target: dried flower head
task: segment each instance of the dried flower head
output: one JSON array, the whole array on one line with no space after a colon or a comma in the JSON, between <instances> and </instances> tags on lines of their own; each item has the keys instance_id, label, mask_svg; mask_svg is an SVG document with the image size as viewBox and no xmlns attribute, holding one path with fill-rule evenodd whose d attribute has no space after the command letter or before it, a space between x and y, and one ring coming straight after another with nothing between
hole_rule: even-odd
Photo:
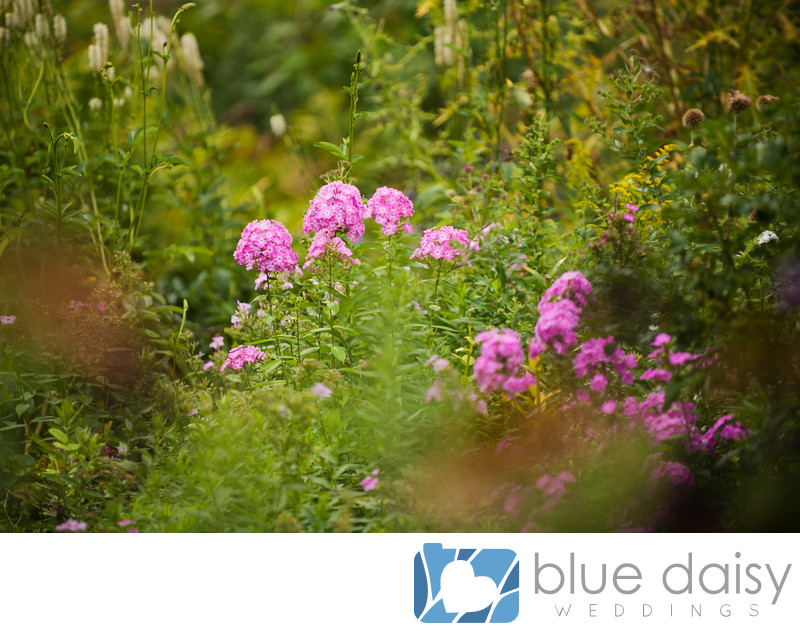
<instances>
[{"instance_id":1,"label":"dried flower head","mask_svg":"<svg viewBox=\"0 0 800 631\"><path fill-rule=\"evenodd\" d=\"M735 89L731 89L728 94L727 101L727 105L729 109L735 112L740 112L744 111L750 107L752 103L752 101L750 97Z\"/></svg>"},{"instance_id":2,"label":"dried flower head","mask_svg":"<svg viewBox=\"0 0 800 631\"><path fill-rule=\"evenodd\" d=\"M686 111L682 119L682 123L687 129L694 130L704 121L705 117L704 113L700 109L693 108Z\"/></svg>"},{"instance_id":3,"label":"dried flower head","mask_svg":"<svg viewBox=\"0 0 800 631\"><path fill-rule=\"evenodd\" d=\"M766 106L776 101L780 100L779 97L772 95L766 94L768 95L761 95L757 98L756 105L758 110L760 110Z\"/></svg>"}]
</instances>

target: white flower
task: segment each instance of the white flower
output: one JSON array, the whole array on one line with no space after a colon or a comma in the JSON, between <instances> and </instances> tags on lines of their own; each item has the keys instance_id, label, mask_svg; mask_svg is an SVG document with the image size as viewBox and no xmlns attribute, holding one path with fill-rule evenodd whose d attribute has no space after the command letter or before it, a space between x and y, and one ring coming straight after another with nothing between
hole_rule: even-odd
<instances>
[{"instance_id":1,"label":"white flower","mask_svg":"<svg viewBox=\"0 0 800 631\"><path fill-rule=\"evenodd\" d=\"M778 241L778 236L773 232L769 230L766 230L760 234L757 240L758 244L763 244L767 243L771 241Z\"/></svg>"}]
</instances>

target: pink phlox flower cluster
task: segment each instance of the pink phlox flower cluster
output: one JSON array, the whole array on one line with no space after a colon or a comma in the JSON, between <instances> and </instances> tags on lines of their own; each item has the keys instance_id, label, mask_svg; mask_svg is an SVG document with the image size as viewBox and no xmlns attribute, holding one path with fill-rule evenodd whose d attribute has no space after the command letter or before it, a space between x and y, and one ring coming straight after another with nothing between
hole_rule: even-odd
<instances>
[{"instance_id":1,"label":"pink phlox flower cluster","mask_svg":"<svg viewBox=\"0 0 800 631\"><path fill-rule=\"evenodd\" d=\"M203 364L202 369L205 371L207 371L214 367L214 362L212 361L208 361Z\"/></svg>"},{"instance_id":2,"label":"pink phlox flower cluster","mask_svg":"<svg viewBox=\"0 0 800 631\"><path fill-rule=\"evenodd\" d=\"M497 455L507 450L512 448L519 439L519 437L513 437L507 434L503 436L503 437L497 445L495 451Z\"/></svg>"},{"instance_id":3,"label":"pink phlox flower cluster","mask_svg":"<svg viewBox=\"0 0 800 631\"><path fill-rule=\"evenodd\" d=\"M651 392L643 401L638 402L632 397L628 397L624 405L625 416L634 417L631 426L635 426L637 420L643 425L653 442L657 444L674 436L684 435L689 436L695 427L697 418L694 404L690 402L673 402L668 409L664 412L665 395L663 391Z\"/></svg>"},{"instance_id":4,"label":"pink phlox flower cluster","mask_svg":"<svg viewBox=\"0 0 800 631\"><path fill-rule=\"evenodd\" d=\"M747 431L739 422L735 420L733 414L729 414L721 417L704 434L694 434L690 440L690 451L700 451L713 452L716 442L717 437L730 440L743 440L747 438Z\"/></svg>"},{"instance_id":5,"label":"pink phlox flower cluster","mask_svg":"<svg viewBox=\"0 0 800 631\"><path fill-rule=\"evenodd\" d=\"M542 507L543 512L549 511L566 493L566 484L576 482L575 476L570 472L564 471L552 477L547 475L541 476L536 483L536 488L540 489L547 499Z\"/></svg>"},{"instance_id":6,"label":"pink phlox flower cluster","mask_svg":"<svg viewBox=\"0 0 800 631\"><path fill-rule=\"evenodd\" d=\"M605 338L592 338L583 343L580 348L573 361L575 373L578 377L583 377L593 370L602 367L602 364L611 362L611 356L606 353L605 348L614 341L613 336Z\"/></svg>"},{"instance_id":7,"label":"pink phlox flower cluster","mask_svg":"<svg viewBox=\"0 0 800 631\"><path fill-rule=\"evenodd\" d=\"M330 253L331 256L344 262L345 266L360 265L360 260L353 257L353 253L341 238L337 237L331 238L326 232L322 231L317 233L310 244L305 264L303 266L304 269L312 265L314 260L322 258L326 253Z\"/></svg>"},{"instance_id":8,"label":"pink phlox flower cluster","mask_svg":"<svg viewBox=\"0 0 800 631\"><path fill-rule=\"evenodd\" d=\"M580 271L569 271L561 275L545 292L539 306L541 307L543 302L547 302L569 298L577 305L582 308L586 305L586 297L592 292L592 286Z\"/></svg>"},{"instance_id":9,"label":"pink phlox flower cluster","mask_svg":"<svg viewBox=\"0 0 800 631\"><path fill-rule=\"evenodd\" d=\"M339 181L335 181L322 186L311 202L303 220L303 230L306 235L316 234L323 231L332 239L339 230L346 231L348 238L352 241L357 241L363 236L365 228L363 218L367 210L363 203L361 194L355 186Z\"/></svg>"},{"instance_id":10,"label":"pink phlox flower cluster","mask_svg":"<svg viewBox=\"0 0 800 631\"><path fill-rule=\"evenodd\" d=\"M297 265L298 257L291 247L292 237L288 231L279 221L263 219L249 223L244 229L234 254L235 261L249 270L256 268L262 272L280 272L293 271Z\"/></svg>"},{"instance_id":11,"label":"pink phlox flower cluster","mask_svg":"<svg viewBox=\"0 0 800 631\"><path fill-rule=\"evenodd\" d=\"M431 366L435 372L441 372L445 370L451 366L448 360L444 358L441 358L437 355L432 355L425 363L426 366Z\"/></svg>"},{"instance_id":12,"label":"pink phlox flower cluster","mask_svg":"<svg viewBox=\"0 0 800 631\"><path fill-rule=\"evenodd\" d=\"M261 361L266 357L265 353L254 346L237 346L229 351L228 356L221 366L220 371L225 371L229 366L235 370L239 370L247 364L255 363Z\"/></svg>"},{"instance_id":13,"label":"pink phlox flower cluster","mask_svg":"<svg viewBox=\"0 0 800 631\"><path fill-rule=\"evenodd\" d=\"M652 471L650 475L650 484L656 484L663 479L674 485L686 485L691 486L696 483L690 469L681 463L672 461L664 461L658 463Z\"/></svg>"},{"instance_id":14,"label":"pink phlox flower cluster","mask_svg":"<svg viewBox=\"0 0 800 631\"><path fill-rule=\"evenodd\" d=\"M443 386L442 382L438 379L436 379L430 388L426 391L425 402L427 403L433 401L441 401L443 397Z\"/></svg>"},{"instance_id":15,"label":"pink phlox flower cluster","mask_svg":"<svg viewBox=\"0 0 800 631\"><path fill-rule=\"evenodd\" d=\"M633 369L636 365L636 360L634 354L626 354L621 348L617 347L609 354L606 349L614 342L614 337L610 336L606 338L593 338L583 343L573 361L574 371L579 378L587 375L591 375L589 387L596 392L604 392L608 383L607 377L603 374L604 366L608 365L619 374L621 382L630 385L633 380Z\"/></svg>"},{"instance_id":16,"label":"pink phlox flower cluster","mask_svg":"<svg viewBox=\"0 0 800 631\"><path fill-rule=\"evenodd\" d=\"M412 230L411 225L402 219L411 217L414 213L413 202L400 191L387 187L379 187L368 203L363 218L373 218L382 228L384 235L389 236L396 234L399 227L411 234Z\"/></svg>"},{"instance_id":17,"label":"pink phlox flower cluster","mask_svg":"<svg viewBox=\"0 0 800 631\"><path fill-rule=\"evenodd\" d=\"M601 406L601 411L605 414L612 414L615 410L617 406L617 402L613 400L609 400L604 402Z\"/></svg>"},{"instance_id":18,"label":"pink phlox flower cluster","mask_svg":"<svg viewBox=\"0 0 800 631\"><path fill-rule=\"evenodd\" d=\"M668 370L656 368L651 368L653 369L648 369L640 376L639 380L648 380L661 381L666 382L670 380L672 375Z\"/></svg>"},{"instance_id":19,"label":"pink phlox flower cluster","mask_svg":"<svg viewBox=\"0 0 800 631\"><path fill-rule=\"evenodd\" d=\"M85 532L87 529L87 523L82 521L75 520L74 518L69 518L64 522L56 526L55 530L59 532Z\"/></svg>"},{"instance_id":20,"label":"pink phlox flower cluster","mask_svg":"<svg viewBox=\"0 0 800 631\"><path fill-rule=\"evenodd\" d=\"M16 316L14 315L10 315L6 316L0 316L0 325L8 325L13 324L16 320Z\"/></svg>"},{"instance_id":21,"label":"pink phlox flower cluster","mask_svg":"<svg viewBox=\"0 0 800 631\"><path fill-rule=\"evenodd\" d=\"M586 305L588 295L593 290L589 282L579 271L571 271L563 274L545 292L538 305L539 318L535 327L535 339L530 341L529 356L534 359L549 346L553 346L557 353L563 355L567 353L568 347L577 344L577 336L576 329L579 325L582 308Z\"/></svg>"},{"instance_id":22,"label":"pink phlox flower cluster","mask_svg":"<svg viewBox=\"0 0 800 631\"><path fill-rule=\"evenodd\" d=\"M520 501L521 501L526 493L526 488L522 485L516 485L510 489L505 502L504 507L504 512L510 516L515 515L518 511Z\"/></svg>"},{"instance_id":23,"label":"pink phlox flower cluster","mask_svg":"<svg viewBox=\"0 0 800 631\"><path fill-rule=\"evenodd\" d=\"M377 468L371 471L371 475L366 476L359 484L360 484L365 492L373 491L377 486L379 481L378 475L381 469Z\"/></svg>"},{"instance_id":24,"label":"pink phlox flower cluster","mask_svg":"<svg viewBox=\"0 0 800 631\"><path fill-rule=\"evenodd\" d=\"M520 338L518 333L510 329L504 329L500 331L494 329L479 333L474 339L481 344L481 354L476 360L473 367L475 378L479 388L486 394L501 389L505 390L508 394L515 395L523 392L536 383L535 378L529 374L522 374L525 357Z\"/></svg>"},{"instance_id":25,"label":"pink phlox flower cluster","mask_svg":"<svg viewBox=\"0 0 800 631\"><path fill-rule=\"evenodd\" d=\"M213 336L212 341L209 345L209 347L215 350L220 350L224 344L224 340L223 336Z\"/></svg>"},{"instance_id":26,"label":"pink phlox flower cluster","mask_svg":"<svg viewBox=\"0 0 800 631\"><path fill-rule=\"evenodd\" d=\"M701 356L698 354L694 354L686 352L674 352L669 354L669 363L672 365L682 365L690 361L693 361Z\"/></svg>"},{"instance_id":27,"label":"pink phlox flower cluster","mask_svg":"<svg viewBox=\"0 0 800 631\"><path fill-rule=\"evenodd\" d=\"M553 302L543 300L539 304L539 310L540 316L535 327L536 338L545 349L549 344L553 346L559 354L565 355L569 346L577 344L577 334L575 329L579 326L581 310L571 299L564 299Z\"/></svg>"},{"instance_id":28,"label":"pink phlox flower cluster","mask_svg":"<svg viewBox=\"0 0 800 631\"><path fill-rule=\"evenodd\" d=\"M479 246L474 241L470 241L467 230L456 229L451 226L444 226L440 228L432 228L424 231L419 248L415 249L410 258L429 258L437 260L455 260L459 257L461 261L465 261L468 250L480 250Z\"/></svg>"}]
</instances>

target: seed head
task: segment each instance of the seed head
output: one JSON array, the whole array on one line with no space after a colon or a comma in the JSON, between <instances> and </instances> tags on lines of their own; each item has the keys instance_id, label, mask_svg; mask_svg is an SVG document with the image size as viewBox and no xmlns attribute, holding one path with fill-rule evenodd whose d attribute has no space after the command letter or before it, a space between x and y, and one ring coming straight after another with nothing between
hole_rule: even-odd
<instances>
[{"instance_id":1,"label":"seed head","mask_svg":"<svg viewBox=\"0 0 800 631\"><path fill-rule=\"evenodd\" d=\"M762 110L766 106L776 101L780 100L779 97L772 95L766 94L768 95L762 95L757 98L756 105L758 110Z\"/></svg>"},{"instance_id":2,"label":"seed head","mask_svg":"<svg viewBox=\"0 0 800 631\"><path fill-rule=\"evenodd\" d=\"M696 129L705 119L704 113L700 109L693 108L686 111L682 118L682 122L683 126L691 130Z\"/></svg>"},{"instance_id":3,"label":"seed head","mask_svg":"<svg viewBox=\"0 0 800 631\"><path fill-rule=\"evenodd\" d=\"M735 112L743 112L751 106L752 102L751 98L737 90L731 89L728 94L727 101L728 108Z\"/></svg>"}]
</instances>

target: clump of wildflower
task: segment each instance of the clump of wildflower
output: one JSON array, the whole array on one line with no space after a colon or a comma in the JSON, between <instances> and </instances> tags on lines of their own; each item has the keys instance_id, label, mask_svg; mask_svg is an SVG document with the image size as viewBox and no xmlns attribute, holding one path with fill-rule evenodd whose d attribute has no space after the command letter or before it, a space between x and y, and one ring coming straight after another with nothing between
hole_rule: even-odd
<instances>
[{"instance_id":1,"label":"clump of wildflower","mask_svg":"<svg viewBox=\"0 0 800 631\"><path fill-rule=\"evenodd\" d=\"M504 329L500 331L494 329L479 333L474 340L481 343L481 354L474 364L474 375L479 388L486 394L501 389L512 396L523 392L536 383L535 379L532 375L523 373L523 365L525 358L519 334L511 329Z\"/></svg>"},{"instance_id":2,"label":"clump of wildflower","mask_svg":"<svg viewBox=\"0 0 800 631\"><path fill-rule=\"evenodd\" d=\"M694 404L690 402L673 402L668 409L664 411L665 395L663 391L652 392L642 401L638 403L630 396L625 404L625 412L626 416L632 417L631 428L639 421L648 433L652 441L657 444L674 436L684 435L688 437L695 430L697 417Z\"/></svg>"},{"instance_id":3,"label":"clump of wildflower","mask_svg":"<svg viewBox=\"0 0 800 631\"><path fill-rule=\"evenodd\" d=\"M451 226L444 226L440 228L432 228L424 231L419 248L415 249L410 258L444 260L451 261L456 260L465 261L468 250L477 250L481 248L474 241L470 241L468 231L461 229L457 229Z\"/></svg>"},{"instance_id":4,"label":"clump of wildflower","mask_svg":"<svg viewBox=\"0 0 800 631\"><path fill-rule=\"evenodd\" d=\"M88 52L90 69L94 72L100 73L104 70L108 57L108 27L103 23L96 23L93 28L95 43L89 46Z\"/></svg>"},{"instance_id":5,"label":"clump of wildflower","mask_svg":"<svg viewBox=\"0 0 800 631\"><path fill-rule=\"evenodd\" d=\"M382 228L384 235L389 236L396 234L399 227L408 232L412 232L411 225L402 219L412 216L414 212L413 203L401 191L387 187L379 187L368 203L363 218L373 218Z\"/></svg>"},{"instance_id":6,"label":"clump of wildflower","mask_svg":"<svg viewBox=\"0 0 800 631\"><path fill-rule=\"evenodd\" d=\"M366 476L359 484L360 484L365 492L373 491L377 486L379 481L378 475L381 469L377 468L371 471L371 475Z\"/></svg>"},{"instance_id":7,"label":"clump of wildflower","mask_svg":"<svg viewBox=\"0 0 800 631\"><path fill-rule=\"evenodd\" d=\"M250 271L254 266L262 272L288 272L295 270L298 260L298 255L291 249L292 237L286 228L279 222L272 220L251 221L244 229L234 254L235 261Z\"/></svg>"},{"instance_id":8,"label":"clump of wildflower","mask_svg":"<svg viewBox=\"0 0 800 631\"><path fill-rule=\"evenodd\" d=\"M322 258L327 252L334 258L344 262L345 266L360 265L360 260L353 257L353 252L340 237L331 237L326 231L320 231L315 236L310 244L306 260L303 266L304 269L312 265L314 260Z\"/></svg>"},{"instance_id":9,"label":"clump of wildflower","mask_svg":"<svg viewBox=\"0 0 800 631\"><path fill-rule=\"evenodd\" d=\"M205 371L207 371L214 367L214 362L212 361L207 361L207 362L203 364L202 369Z\"/></svg>"},{"instance_id":10,"label":"clump of wildflower","mask_svg":"<svg viewBox=\"0 0 800 631\"><path fill-rule=\"evenodd\" d=\"M213 336L209 347L215 350L220 350L224 344L224 340L223 336Z\"/></svg>"},{"instance_id":11,"label":"clump of wildflower","mask_svg":"<svg viewBox=\"0 0 800 631\"><path fill-rule=\"evenodd\" d=\"M16 320L16 316L14 315L10 315L6 316L0 316L0 325L8 325L13 324Z\"/></svg>"},{"instance_id":12,"label":"clump of wildflower","mask_svg":"<svg viewBox=\"0 0 800 631\"><path fill-rule=\"evenodd\" d=\"M705 117L704 113L700 109L692 108L685 112L682 118L682 123L685 128L692 130L697 129L702 122L704 121Z\"/></svg>"},{"instance_id":13,"label":"clump of wildflower","mask_svg":"<svg viewBox=\"0 0 800 631\"><path fill-rule=\"evenodd\" d=\"M746 110L751 106L752 102L751 98L745 94L735 89L731 89L728 94L727 99L727 105L730 110L738 113Z\"/></svg>"},{"instance_id":14,"label":"clump of wildflower","mask_svg":"<svg viewBox=\"0 0 800 631\"><path fill-rule=\"evenodd\" d=\"M271 116L269 120L269 125L272 132L276 137L280 137L286 134L288 128L285 117L282 114L278 113Z\"/></svg>"},{"instance_id":15,"label":"clump of wildflower","mask_svg":"<svg viewBox=\"0 0 800 631\"><path fill-rule=\"evenodd\" d=\"M363 236L364 230L363 216L366 211L360 192L355 186L339 181L334 181L323 186L311 202L308 210L303 220L303 232L308 235L324 232L332 239L339 230L346 231L348 238L352 241L357 241Z\"/></svg>"},{"instance_id":16,"label":"clump of wildflower","mask_svg":"<svg viewBox=\"0 0 800 631\"><path fill-rule=\"evenodd\" d=\"M64 522L56 526L55 530L59 532L85 532L87 529L87 523L82 521L75 520L74 518L69 518Z\"/></svg>"},{"instance_id":17,"label":"clump of wildflower","mask_svg":"<svg viewBox=\"0 0 800 631\"><path fill-rule=\"evenodd\" d=\"M229 366L235 370L243 368L246 364L257 363L265 358L265 353L254 346L237 346L229 351L228 356L221 366L220 371L225 371Z\"/></svg>"},{"instance_id":18,"label":"clump of wildflower","mask_svg":"<svg viewBox=\"0 0 800 631\"><path fill-rule=\"evenodd\" d=\"M650 475L650 483L655 484L663 479L674 485L679 485L681 484L691 486L696 483L690 469L681 463L670 461L665 461L659 463L653 470Z\"/></svg>"},{"instance_id":19,"label":"clump of wildflower","mask_svg":"<svg viewBox=\"0 0 800 631\"><path fill-rule=\"evenodd\" d=\"M318 382L309 388L309 392L310 392L319 398L329 398L333 394L332 390L321 382Z\"/></svg>"},{"instance_id":20,"label":"clump of wildflower","mask_svg":"<svg viewBox=\"0 0 800 631\"><path fill-rule=\"evenodd\" d=\"M592 290L591 284L579 271L569 271L558 278L545 292L538 305L540 316L535 327L535 337L530 341L529 355L533 360L551 345L562 355L566 354L568 346L577 344L577 334L575 330L579 324L582 307L586 305L586 298Z\"/></svg>"},{"instance_id":21,"label":"clump of wildflower","mask_svg":"<svg viewBox=\"0 0 800 631\"><path fill-rule=\"evenodd\" d=\"M56 40L59 44L63 44L66 40L67 32L67 25L66 20L62 14L56 14L53 19L53 33Z\"/></svg>"},{"instance_id":22,"label":"clump of wildflower","mask_svg":"<svg viewBox=\"0 0 800 631\"><path fill-rule=\"evenodd\" d=\"M717 437L729 440L743 440L747 438L747 430L737 421L732 413L721 417L716 421L712 427L702 434L693 434L690 439L690 450L712 452L715 446Z\"/></svg>"},{"instance_id":23,"label":"clump of wildflower","mask_svg":"<svg viewBox=\"0 0 800 631\"><path fill-rule=\"evenodd\" d=\"M769 230L765 230L758 236L757 241L758 244L764 244L768 243L772 241L779 241L778 235L773 232Z\"/></svg>"},{"instance_id":24,"label":"clump of wildflower","mask_svg":"<svg viewBox=\"0 0 800 631\"><path fill-rule=\"evenodd\" d=\"M766 94L768 95L761 95L757 98L756 105L757 109L760 110L772 103L781 100L777 96Z\"/></svg>"},{"instance_id":25,"label":"clump of wildflower","mask_svg":"<svg viewBox=\"0 0 800 631\"><path fill-rule=\"evenodd\" d=\"M566 484L576 482L575 476L570 472L565 471L560 473L555 476L544 475L539 478L536 483L536 488L540 489L547 498L541 509L546 512L550 510L566 493Z\"/></svg>"},{"instance_id":26,"label":"clump of wildflower","mask_svg":"<svg viewBox=\"0 0 800 631\"><path fill-rule=\"evenodd\" d=\"M190 33L186 33L180 37L180 59L192 84L199 88L203 86L203 77L202 73L204 66L202 58L200 54L198 42L194 34Z\"/></svg>"},{"instance_id":27,"label":"clump of wildflower","mask_svg":"<svg viewBox=\"0 0 800 631\"><path fill-rule=\"evenodd\" d=\"M425 363L426 366L431 366L435 372L441 372L445 370L451 366L448 360L444 358L441 358L437 355L432 355Z\"/></svg>"}]
</instances>

